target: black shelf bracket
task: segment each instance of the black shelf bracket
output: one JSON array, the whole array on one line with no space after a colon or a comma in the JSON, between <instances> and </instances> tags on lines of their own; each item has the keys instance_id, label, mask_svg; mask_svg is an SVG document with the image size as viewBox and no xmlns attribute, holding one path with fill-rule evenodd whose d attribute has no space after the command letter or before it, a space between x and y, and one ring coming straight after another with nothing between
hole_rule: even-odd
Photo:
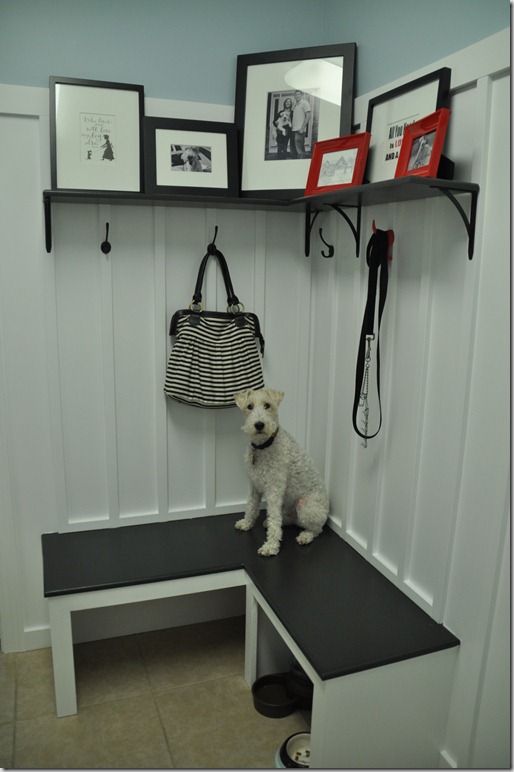
<instances>
[{"instance_id":1,"label":"black shelf bracket","mask_svg":"<svg viewBox=\"0 0 514 772\"><path fill-rule=\"evenodd\" d=\"M310 257L311 236L312 228L316 219L322 210L316 210L311 217L311 212L309 208L307 208L305 214L305 256Z\"/></svg>"},{"instance_id":2,"label":"black shelf bracket","mask_svg":"<svg viewBox=\"0 0 514 772\"><path fill-rule=\"evenodd\" d=\"M343 217L349 226L353 234L356 245L356 256L358 259L360 252L361 221L361 204L359 204L355 207L350 207L358 210L357 211L356 224L354 224L341 206L337 204L331 204L331 207Z\"/></svg>"},{"instance_id":3,"label":"black shelf bracket","mask_svg":"<svg viewBox=\"0 0 514 772\"><path fill-rule=\"evenodd\" d=\"M51 203L50 198L44 197L44 210L45 232L45 242L46 252L50 253L52 249L52 231L51 208Z\"/></svg>"},{"instance_id":4,"label":"black shelf bracket","mask_svg":"<svg viewBox=\"0 0 514 772\"><path fill-rule=\"evenodd\" d=\"M343 217L349 226L353 234L356 245L356 257L359 257L360 247L361 223L361 205L349 207L358 211L355 225L340 204L330 204L329 206ZM317 210L313 213L307 208L305 223L305 256L309 257L310 253L312 230L317 217L324 210ZM327 255L323 250L322 252L323 257L332 257L334 253L334 247L328 244L323 237L321 227L318 234L329 251Z\"/></svg>"},{"instance_id":5,"label":"black shelf bracket","mask_svg":"<svg viewBox=\"0 0 514 772\"><path fill-rule=\"evenodd\" d=\"M459 213L464 223L468 236L468 256L469 260L473 259L475 239L476 219L478 191L468 191L471 197L471 202L469 219L463 208L450 189L445 187L433 186L446 196L453 204Z\"/></svg>"}]
</instances>

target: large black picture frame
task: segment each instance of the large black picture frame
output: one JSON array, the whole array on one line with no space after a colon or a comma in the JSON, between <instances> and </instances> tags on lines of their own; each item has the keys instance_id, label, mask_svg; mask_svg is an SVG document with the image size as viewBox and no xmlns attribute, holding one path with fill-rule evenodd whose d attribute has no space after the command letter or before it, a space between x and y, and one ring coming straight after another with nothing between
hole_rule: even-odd
<instances>
[{"instance_id":1,"label":"large black picture frame","mask_svg":"<svg viewBox=\"0 0 514 772\"><path fill-rule=\"evenodd\" d=\"M443 67L370 99L368 105L366 131L372 133L365 176L367 182L376 182L394 178L404 132L406 126L417 121L441 108L449 108L450 94L451 68Z\"/></svg>"},{"instance_id":2,"label":"large black picture frame","mask_svg":"<svg viewBox=\"0 0 514 772\"><path fill-rule=\"evenodd\" d=\"M50 104L50 131L51 183L53 189L93 190L143 192L143 148L144 89L142 85L54 76L49 77Z\"/></svg>"},{"instance_id":3,"label":"large black picture frame","mask_svg":"<svg viewBox=\"0 0 514 772\"><path fill-rule=\"evenodd\" d=\"M235 105L235 122L238 133L240 180L240 197L279 199L291 199L302 195L305 189L314 142L349 135L352 127L356 46L355 42L242 55L238 56ZM285 155L276 138L283 129L274 123L288 98L293 102L295 91L299 91L310 108L310 119L305 137L305 150L302 157L294 158L290 139Z\"/></svg>"}]
</instances>

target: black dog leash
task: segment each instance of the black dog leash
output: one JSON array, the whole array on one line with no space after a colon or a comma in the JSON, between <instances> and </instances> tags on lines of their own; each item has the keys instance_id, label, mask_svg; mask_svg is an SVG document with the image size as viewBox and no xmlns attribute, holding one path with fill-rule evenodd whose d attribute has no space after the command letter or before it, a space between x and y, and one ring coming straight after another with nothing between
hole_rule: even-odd
<instances>
[{"instance_id":1,"label":"black dog leash","mask_svg":"<svg viewBox=\"0 0 514 772\"><path fill-rule=\"evenodd\" d=\"M389 249L394 240L394 232L378 230L374 228L374 232L369 241L366 254L366 259L369 269L367 298L359 344L356 369L355 390L352 419L355 431L364 440L363 445L367 448L367 440L374 437L379 433L382 423L382 413L380 391L380 339L379 332L387 294L388 282L388 267L387 263ZM377 364L376 371L379 412L379 425L377 431L372 435L367 434L369 410L367 400L369 381L369 370L371 359L371 343L375 338L375 313L377 285L379 289L378 318L376 356ZM357 422L359 407L363 410L363 432L359 429Z\"/></svg>"}]
</instances>

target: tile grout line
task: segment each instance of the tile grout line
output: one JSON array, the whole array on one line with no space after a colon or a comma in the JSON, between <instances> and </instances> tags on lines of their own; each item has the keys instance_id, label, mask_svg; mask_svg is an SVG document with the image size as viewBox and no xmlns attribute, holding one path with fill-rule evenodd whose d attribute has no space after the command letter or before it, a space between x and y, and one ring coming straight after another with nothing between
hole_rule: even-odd
<instances>
[{"instance_id":1,"label":"tile grout line","mask_svg":"<svg viewBox=\"0 0 514 772\"><path fill-rule=\"evenodd\" d=\"M143 650L139 634L137 637L137 646L143 665L149 688L150 693L158 718L159 723L164 739L165 745L167 749L171 763L172 768L176 768L174 757L171 749L166 730L165 729L162 717L156 697L156 693L152 685L147 662Z\"/></svg>"}]
</instances>

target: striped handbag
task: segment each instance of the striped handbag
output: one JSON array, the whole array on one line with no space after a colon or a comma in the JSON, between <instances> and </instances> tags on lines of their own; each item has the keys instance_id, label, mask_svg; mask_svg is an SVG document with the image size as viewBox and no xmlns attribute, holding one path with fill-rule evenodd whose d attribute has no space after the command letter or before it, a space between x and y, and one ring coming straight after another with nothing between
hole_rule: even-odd
<instances>
[{"instance_id":1,"label":"striped handbag","mask_svg":"<svg viewBox=\"0 0 514 772\"><path fill-rule=\"evenodd\" d=\"M264 387L261 357L264 352L264 340L256 314L246 312L234 292L227 264L223 255L212 242L207 248L207 252L200 265L194 293L189 309L177 310L172 317L169 333L175 340L167 364L164 391L167 396L182 403L201 408L223 408L235 406L234 394L250 388L257 389ZM227 293L227 312L205 311L202 304L202 286L207 262L211 255L215 256L221 269ZM256 342L256 337L260 343L260 354Z\"/></svg>"}]
</instances>

